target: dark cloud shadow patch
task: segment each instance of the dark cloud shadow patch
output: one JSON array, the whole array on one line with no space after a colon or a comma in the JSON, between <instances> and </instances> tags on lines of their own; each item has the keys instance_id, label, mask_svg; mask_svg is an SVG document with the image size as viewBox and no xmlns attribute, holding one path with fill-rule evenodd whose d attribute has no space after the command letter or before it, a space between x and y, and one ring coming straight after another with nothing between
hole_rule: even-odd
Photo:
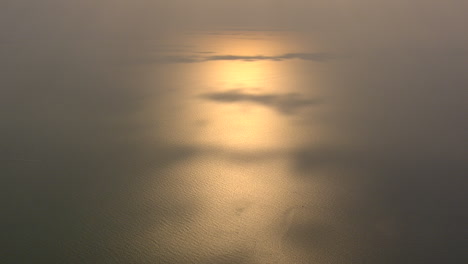
<instances>
[{"instance_id":1,"label":"dark cloud shadow patch","mask_svg":"<svg viewBox=\"0 0 468 264\"><path fill-rule=\"evenodd\" d=\"M245 55L221 55L199 56L187 56L179 55L163 56L155 58L155 61L159 63L199 63L213 61L244 61L248 62L261 61L280 61L296 59L300 60L309 61L323 62L331 60L336 58L332 54L326 53L288 53L284 54L274 56L258 55L247 56Z\"/></svg>"},{"instance_id":2,"label":"dark cloud shadow patch","mask_svg":"<svg viewBox=\"0 0 468 264\"><path fill-rule=\"evenodd\" d=\"M217 102L226 103L248 102L269 107L285 115L293 114L303 108L322 103L322 101L318 99L309 99L300 94L294 93L279 94L269 93L259 94L247 93L241 90L236 89L222 92L217 92L202 94L201 98Z\"/></svg>"},{"instance_id":3,"label":"dark cloud shadow patch","mask_svg":"<svg viewBox=\"0 0 468 264\"><path fill-rule=\"evenodd\" d=\"M311 61L326 61L332 59L333 57L332 55L325 53L289 53L276 56L266 56L262 55L252 56L247 56L225 55L221 55L209 56L204 59L204 61L231 60L252 61L266 60L279 61L293 59L297 59Z\"/></svg>"}]
</instances>

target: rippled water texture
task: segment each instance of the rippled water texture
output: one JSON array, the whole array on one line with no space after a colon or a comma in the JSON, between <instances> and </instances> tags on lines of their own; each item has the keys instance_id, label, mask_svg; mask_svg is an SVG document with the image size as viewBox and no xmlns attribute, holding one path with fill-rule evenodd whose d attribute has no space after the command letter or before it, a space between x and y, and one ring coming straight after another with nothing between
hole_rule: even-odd
<instances>
[{"instance_id":1,"label":"rippled water texture","mask_svg":"<svg viewBox=\"0 0 468 264\"><path fill-rule=\"evenodd\" d=\"M466 217L463 186L466 169L466 143L460 140L466 133L464 118L466 93L460 88L467 79L436 65L436 59L417 53L410 57L390 52L354 52L325 44L312 36L290 31L267 31L216 30L180 32L146 42L143 49L106 64L107 57L81 63L79 51L75 59L61 61L60 56L43 67L33 64L13 66L8 80L17 88L5 91L3 98L1 163L2 181L6 187L2 217L6 228L2 235L8 243L5 263L214 263L456 263L462 253L463 221ZM458 83L450 87L439 88L442 81L450 79ZM432 75L433 67L439 67L438 76Z\"/></svg>"},{"instance_id":2,"label":"rippled water texture","mask_svg":"<svg viewBox=\"0 0 468 264\"><path fill-rule=\"evenodd\" d=\"M158 86L163 78L166 91L162 96L158 91L146 105L144 116L163 126L155 128L154 137L163 142L190 148L193 152L191 156L167 168L167 184L179 202L190 204L191 211L175 221L169 219L151 227L146 239L157 238L162 257L198 260L202 262L219 262L290 263L294 261L328 258L325 248L320 249L318 245L326 242L320 232L331 232L340 225L332 221L337 205L333 202L336 186L326 179L331 172L303 169L298 166L295 154L302 148L320 148L335 139L322 119L327 110L327 94L318 74L332 63L333 56L318 48L311 50L296 35L283 32L209 32L179 36L170 46L173 50L156 49L155 64L148 67L148 89ZM157 178L148 184L143 196L147 199L168 199L166 194L159 194L161 180ZM343 248L353 246L345 239L350 235L348 231L339 236L344 240L325 247Z\"/></svg>"}]
</instances>

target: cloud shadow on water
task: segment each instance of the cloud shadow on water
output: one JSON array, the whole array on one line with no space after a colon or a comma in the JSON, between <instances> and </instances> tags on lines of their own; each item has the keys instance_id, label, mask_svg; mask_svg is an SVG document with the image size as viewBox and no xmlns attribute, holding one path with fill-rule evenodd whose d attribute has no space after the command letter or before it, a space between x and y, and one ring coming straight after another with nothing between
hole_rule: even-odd
<instances>
[{"instance_id":1,"label":"cloud shadow on water","mask_svg":"<svg viewBox=\"0 0 468 264\"><path fill-rule=\"evenodd\" d=\"M306 107L322 103L322 101L318 99L310 99L304 98L301 94L295 93L276 94L272 93L256 94L243 92L243 90L235 89L222 92L205 93L201 95L201 98L222 103L230 103L247 102L269 107L283 114L288 115L294 114L299 110Z\"/></svg>"},{"instance_id":2,"label":"cloud shadow on water","mask_svg":"<svg viewBox=\"0 0 468 264\"><path fill-rule=\"evenodd\" d=\"M175 55L158 57L153 60L159 63L199 63L213 61L244 61L248 62L261 61L280 61L296 59L301 60L308 61L323 62L331 60L336 58L332 54L326 53L288 53L274 56L260 55L222 55L200 56L181 56Z\"/></svg>"}]
</instances>

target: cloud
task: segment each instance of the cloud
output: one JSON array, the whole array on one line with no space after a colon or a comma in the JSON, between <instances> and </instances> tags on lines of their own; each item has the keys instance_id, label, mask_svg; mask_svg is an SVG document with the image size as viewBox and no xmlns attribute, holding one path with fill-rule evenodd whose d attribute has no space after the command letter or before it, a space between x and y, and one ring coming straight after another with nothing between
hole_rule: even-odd
<instances>
[{"instance_id":1,"label":"cloud","mask_svg":"<svg viewBox=\"0 0 468 264\"><path fill-rule=\"evenodd\" d=\"M303 60L308 61L312 61L323 62L331 60L335 58L333 55L326 53L288 53L280 55L272 56L259 55L251 56L229 55L196 56L165 56L157 57L154 61L161 63L198 63L212 61L245 61L249 62L266 60L269 61L279 61L295 59Z\"/></svg>"},{"instance_id":2,"label":"cloud","mask_svg":"<svg viewBox=\"0 0 468 264\"><path fill-rule=\"evenodd\" d=\"M229 60L255 61L262 60L267 60L280 61L290 59L297 59L313 61L324 61L329 60L333 58L330 54L324 53L288 53L283 55L273 56L265 56L261 55L255 56L244 56L226 55L222 55L212 56L206 57L205 61Z\"/></svg>"},{"instance_id":3,"label":"cloud","mask_svg":"<svg viewBox=\"0 0 468 264\"><path fill-rule=\"evenodd\" d=\"M298 110L307 106L315 105L321 103L321 101L317 99L309 99L305 98L300 94L296 93L278 94L256 94L246 93L240 90L228 90L230 91L221 92L207 93L202 95L201 97L210 100L218 102L228 103L245 102L249 102L273 108L275 110L283 114L293 114Z\"/></svg>"}]
</instances>

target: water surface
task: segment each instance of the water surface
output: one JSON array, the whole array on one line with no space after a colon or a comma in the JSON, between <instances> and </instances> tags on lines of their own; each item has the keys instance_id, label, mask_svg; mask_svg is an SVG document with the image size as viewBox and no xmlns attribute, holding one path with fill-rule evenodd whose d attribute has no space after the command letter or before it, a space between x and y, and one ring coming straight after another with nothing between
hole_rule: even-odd
<instances>
[{"instance_id":1,"label":"water surface","mask_svg":"<svg viewBox=\"0 0 468 264\"><path fill-rule=\"evenodd\" d=\"M9 54L10 71L2 91L1 158L3 219L6 263L356 263L457 263L463 253L465 208L464 193L466 171L466 125L463 121L466 111L466 78L457 72L467 62L452 60L452 70L444 70L444 53L436 48L429 59L424 51L395 54L387 49L362 52L337 45L328 45L312 35L293 31L229 30L179 31L160 38L146 38L137 51L118 46L103 54L93 54L83 47L99 45L93 40L79 40L80 46L69 45L50 56L22 58L23 53Z\"/></svg>"}]
</instances>

